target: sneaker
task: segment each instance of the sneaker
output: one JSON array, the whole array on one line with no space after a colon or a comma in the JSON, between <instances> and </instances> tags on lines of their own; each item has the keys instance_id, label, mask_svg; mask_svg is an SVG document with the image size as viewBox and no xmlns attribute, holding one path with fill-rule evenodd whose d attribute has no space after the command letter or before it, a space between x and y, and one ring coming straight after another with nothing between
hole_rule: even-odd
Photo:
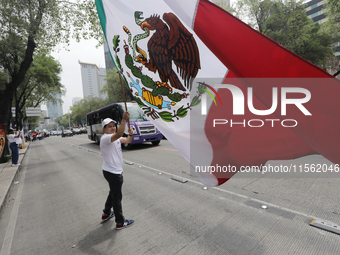
<instances>
[{"instance_id":1,"label":"sneaker","mask_svg":"<svg viewBox=\"0 0 340 255\"><path fill-rule=\"evenodd\" d=\"M21 165L19 164L12 164L12 167L19 166Z\"/></svg>"},{"instance_id":2,"label":"sneaker","mask_svg":"<svg viewBox=\"0 0 340 255\"><path fill-rule=\"evenodd\" d=\"M125 220L124 223L117 223L116 225L116 229L119 230L132 225L134 222L134 220Z\"/></svg>"},{"instance_id":3,"label":"sneaker","mask_svg":"<svg viewBox=\"0 0 340 255\"><path fill-rule=\"evenodd\" d=\"M104 222L110 219L114 216L114 211L111 211L111 213L109 215L104 213L102 215L102 222Z\"/></svg>"}]
</instances>

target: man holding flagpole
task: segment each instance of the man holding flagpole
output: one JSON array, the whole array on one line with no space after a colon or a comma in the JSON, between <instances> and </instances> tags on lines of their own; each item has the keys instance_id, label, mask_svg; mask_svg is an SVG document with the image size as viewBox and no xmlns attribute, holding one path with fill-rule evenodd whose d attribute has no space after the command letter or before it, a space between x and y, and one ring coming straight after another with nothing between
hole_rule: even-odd
<instances>
[{"instance_id":1,"label":"man holding flagpole","mask_svg":"<svg viewBox=\"0 0 340 255\"><path fill-rule=\"evenodd\" d=\"M102 166L103 174L109 185L110 189L105 205L102 216L102 222L104 222L115 216L116 218L116 229L119 230L132 225L134 221L125 219L123 215L121 200L122 202L123 169L123 159L121 147L121 143L131 143L133 134L133 130L129 127L128 132L128 137L122 137L124 133L126 122L129 118L130 114L127 110L124 114L118 130L116 130L116 122L110 118L107 118L102 121L102 125L104 133L100 141L100 147L103 158L103 164ZM110 211L112 207L114 211Z\"/></svg>"}]
</instances>

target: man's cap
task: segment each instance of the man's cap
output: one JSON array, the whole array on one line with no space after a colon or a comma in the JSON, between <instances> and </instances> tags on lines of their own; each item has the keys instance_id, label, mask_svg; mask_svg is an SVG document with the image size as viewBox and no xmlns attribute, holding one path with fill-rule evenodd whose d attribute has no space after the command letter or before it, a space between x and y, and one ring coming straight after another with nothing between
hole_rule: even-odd
<instances>
[{"instance_id":1,"label":"man's cap","mask_svg":"<svg viewBox=\"0 0 340 255\"><path fill-rule=\"evenodd\" d=\"M114 122L116 125L116 121L114 121L114 120L110 118L107 118L102 121L102 126L103 128L108 124L111 122Z\"/></svg>"}]
</instances>

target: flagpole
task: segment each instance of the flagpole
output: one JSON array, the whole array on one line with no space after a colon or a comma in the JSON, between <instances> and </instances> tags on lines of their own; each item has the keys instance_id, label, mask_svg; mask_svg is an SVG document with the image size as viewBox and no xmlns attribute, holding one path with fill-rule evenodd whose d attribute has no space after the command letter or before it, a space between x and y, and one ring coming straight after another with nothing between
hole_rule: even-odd
<instances>
[{"instance_id":1,"label":"flagpole","mask_svg":"<svg viewBox=\"0 0 340 255\"><path fill-rule=\"evenodd\" d=\"M118 71L120 79L122 94L123 92L123 96L125 107L126 112L127 110L127 106L125 94L124 90L123 83L120 71ZM128 128L130 128L130 123L128 118L127 122L128 120Z\"/></svg>"}]
</instances>

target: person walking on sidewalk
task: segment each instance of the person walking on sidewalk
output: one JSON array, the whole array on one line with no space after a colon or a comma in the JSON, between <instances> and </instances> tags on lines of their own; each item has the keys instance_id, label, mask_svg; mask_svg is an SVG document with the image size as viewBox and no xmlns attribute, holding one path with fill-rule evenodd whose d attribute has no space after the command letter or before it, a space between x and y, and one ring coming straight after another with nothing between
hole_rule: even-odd
<instances>
[{"instance_id":1,"label":"person walking on sidewalk","mask_svg":"<svg viewBox=\"0 0 340 255\"><path fill-rule=\"evenodd\" d=\"M8 139L9 143L11 151L12 151L12 166L18 166L21 164L18 164L19 154L19 150L17 142L17 138L21 137L20 136L20 131L17 131L16 134L15 134L13 129L9 129L8 134L9 132Z\"/></svg>"},{"instance_id":2,"label":"person walking on sidewalk","mask_svg":"<svg viewBox=\"0 0 340 255\"><path fill-rule=\"evenodd\" d=\"M118 230L132 225L135 221L125 219L123 215L122 206L122 195L123 173L123 160L121 143L131 143L132 141L133 131L130 126L128 130L128 137L122 137L124 133L126 122L130 116L129 112L125 112L119 127L117 131L116 126L116 122L110 118L107 118L102 121L102 125L104 133L100 140L100 148L103 158L103 163L102 168L104 177L107 181L110 189L105 205L102 216L102 223L115 216L116 228ZM114 211L110 211L112 207Z\"/></svg>"}]
</instances>

